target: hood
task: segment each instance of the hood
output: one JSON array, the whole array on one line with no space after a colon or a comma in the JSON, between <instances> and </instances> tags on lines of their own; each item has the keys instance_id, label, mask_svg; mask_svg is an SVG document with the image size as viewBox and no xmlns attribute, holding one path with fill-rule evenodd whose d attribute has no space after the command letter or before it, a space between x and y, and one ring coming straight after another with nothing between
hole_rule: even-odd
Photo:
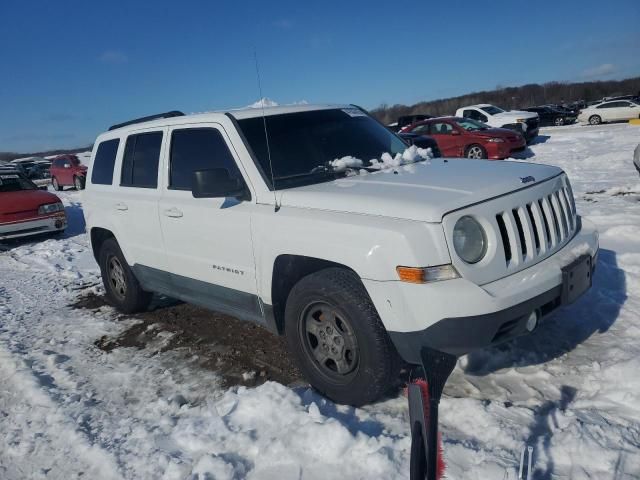
<instances>
[{"instance_id":1,"label":"hood","mask_svg":"<svg viewBox=\"0 0 640 480\"><path fill-rule=\"evenodd\" d=\"M537 118L540 116L534 112L511 110L499 114L493 115L494 118L501 119L518 119L525 118L523 119L533 118Z\"/></svg>"},{"instance_id":2,"label":"hood","mask_svg":"<svg viewBox=\"0 0 640 480\"><path fill-rule=\"evenodd\" d=\"M329 182L280 191L282 207L294 207L390 217L429 222L440 222L445 214L454 210L542 182L561 173L562 169L551 166L521 162L504 161L499 163L481 160L451 159L432 159L431 161L397 167L396 169L345 178ZM534 181L525 184L520 180L524 177L534 177Z\"/></svg>"},{"instance_id":3,"label":"hood","mask_svg":"<svg viewBox=\"0 0 640 480\"><path fill-rule=\"evenodd\" d=\"M14 192L4 192L0 193L0 216L23 212L36 211L41 205L46 204L60 202L60 199L55 195L46 191L40 190L22 190Z\"/></svg>"}]
</instances>

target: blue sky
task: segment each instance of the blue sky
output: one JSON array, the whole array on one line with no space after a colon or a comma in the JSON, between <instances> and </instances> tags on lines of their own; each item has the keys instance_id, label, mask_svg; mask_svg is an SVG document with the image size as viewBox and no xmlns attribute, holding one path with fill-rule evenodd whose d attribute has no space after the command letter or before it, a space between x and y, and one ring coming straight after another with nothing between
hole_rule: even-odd
<instances>
[{"instance_id":1,"label":"blue sky","mask_svg":"<svg viewBox=\"0 0 640 480\"><path fill-rule=\"evenodd\" d=\"M567 81L620 78L640 75L640 0L560 0L512 1L462 0L406 2L370 1L167 1L163 0L118 2L2 0L0 8L0 151L22 151L90 145L97 134L113 123L172 109L194 112L248 105L259 98L253 55L254 46L258 53L264 95L282 104L297 101L355 103L371 109L382 103L408 103L452 96L495 87L556 80Z\"/></svg>"}]
</instances>

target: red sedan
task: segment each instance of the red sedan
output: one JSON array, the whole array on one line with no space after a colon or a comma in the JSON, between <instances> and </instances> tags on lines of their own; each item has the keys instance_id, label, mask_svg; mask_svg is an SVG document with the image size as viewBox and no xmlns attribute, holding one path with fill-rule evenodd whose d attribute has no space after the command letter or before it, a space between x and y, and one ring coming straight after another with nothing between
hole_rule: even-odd
<instances>
[{"instance_id":1,"label":"red sedan","mask_svg":"<svg viewBox=\"0 0 640 480\"><path fill-rule=\"evenodd\" d=\"M525 150L526 140L518 133L510 129L492 128L485 124L468 118L452 117L443 117L430 119L418 122L406 127L402 131L432 136L436 141L443 157L463 157L475 159L489 159L500 160L510 157L512 152Z\"/></svg>"},{"instance_id":2,"label":"red sedan","mask_svg":"<svg viewBox=\"0 0 640 480\"><path fill-rule=\"evenodd\" d=\"M0 241L9 239L50 232L61 232L67 227L67 221L64 206L56 195L40 189L32 182L17 170L0 169Z\"/></svg>"}]
</instances>

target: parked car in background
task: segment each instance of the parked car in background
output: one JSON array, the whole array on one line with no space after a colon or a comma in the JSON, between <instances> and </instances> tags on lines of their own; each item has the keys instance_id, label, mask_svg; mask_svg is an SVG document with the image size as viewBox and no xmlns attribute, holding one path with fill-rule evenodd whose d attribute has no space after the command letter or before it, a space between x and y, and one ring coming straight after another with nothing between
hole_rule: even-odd
<instances>
[{"instance_id":1,"label":"parked car in background","mask_svg":"<svg viewBox=\"0 0 640 480\"><path fill-rule=\"evenodd\" d=\"M539 123L540 126L559 126L574 123L577 118L577 114L565 109L561 109L556 106L541 106L539 107L532 107L526 108L523 110L539 114L538 115L540 120Z\"/></svg>"},{"instance_id":2,"label":"parked car in background","mask_svg":"<svg viewBox=\"0 0 640 480\"><path fill-rule=\"evenodd\" d=\"M539 130L539 118L536 113L524 111L506 111L493 105L487 104L479 104L460 108L456 112L456 117L460 117L469 118L486 124L492 127L499 128L504 128L517 131L523 135L527 143L532 142L538 134Z\"/></svg>"},{"instance_id":3,"label":"parked car in background","mask_svg":"<svg viewBox=\"0 0 640 480\"><path fill-rule=\"evenodd\" d=\"M522 151L527 146L524 138L520 133L507 129L492 128L485 124L468 118L454 117L440 117L419 122L405 128L405 132L410 133L428 135L435 139L441 152L444 157L463 157L475 159L491 159L498 160L510 157L513 152Z\"/></svg>"},{"instance_id":4,"label":"parked car in background","mask_svg":"<svg viewBox=\"0 0 640 480\"><path fill-rule=\"evenodd\" d=\"M429 118L434 118L430 115L424 114L415 114L411 115L399 116L397 121L387 126L389 128L393 131L397 132L401 130L405 127L419 121L428 119Z\"/></svg>"},{"instance_id":5,"label":"parked car in background","mask_svg":"<svg viewBox=\"0 0 640 480\"><path fill-rule=\"evenodd\" d=\"M640 105L631 101L625 100L616 100L601 103L587 108L581 111L578 117L578 121L595 125L606 122L630 120L636 118L640 118Z\"/></svg>"},{"instance_id":6,"label":"parked car in background","mask_svg":"<svg viewBox=\"0 0 640 480\"><path fill-rule=\"evenodd\" d=\"M437 143L435 139L431 137L426 135L418 134L407 132L399 132L398 135L410 145L416 145L417 147L426 149L430 148L432 152L434 159L442 156L441 152Z\"/></svg>"},{"instance_id":7,"label":"parked car in background","mask_svg":"<svg viewBox=\"0 0 640 480\"><path fill-rule=\"evenodd\" d=\"M0 168L0 240L4 240L49 232L63 232L67 225L67 221L64 207L59 198L54 194L46 191L46 187L39 187L30 180L18 169L4 166Z\"/></svg>"},{"instance_id":8,"label":"parked car in background","mask_svg":"<svg viewBox=\"0 0 640 480\"><path fill-rule=\"evenodd\" d=\"M50 169L51 182L55 190L60 191L66 186L72 186L79 190L83 189L85 185L87 167L81 163L76 155L61 155L54 158Z\"/></svg>"}]
</instances>

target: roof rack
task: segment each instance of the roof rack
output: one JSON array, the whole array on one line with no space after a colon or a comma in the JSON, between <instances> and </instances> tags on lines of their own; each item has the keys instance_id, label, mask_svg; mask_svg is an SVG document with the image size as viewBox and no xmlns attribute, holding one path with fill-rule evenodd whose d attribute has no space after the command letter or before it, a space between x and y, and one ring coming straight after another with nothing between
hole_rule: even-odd
<instances>
[{"instance_id":1,"label":"roof rack","mask_svg":"<svg viewBox=\"0 0 640 480\"><path fill-rule=\"evenodd\" d=\"M124 127L129 125L146 122L157 119L177 117L180 116L184 116L184 113L179 111L171 111L162 113L139 118L118 124L113 125L109 127L109 131Z\"/></svg>"}]
</instances>

